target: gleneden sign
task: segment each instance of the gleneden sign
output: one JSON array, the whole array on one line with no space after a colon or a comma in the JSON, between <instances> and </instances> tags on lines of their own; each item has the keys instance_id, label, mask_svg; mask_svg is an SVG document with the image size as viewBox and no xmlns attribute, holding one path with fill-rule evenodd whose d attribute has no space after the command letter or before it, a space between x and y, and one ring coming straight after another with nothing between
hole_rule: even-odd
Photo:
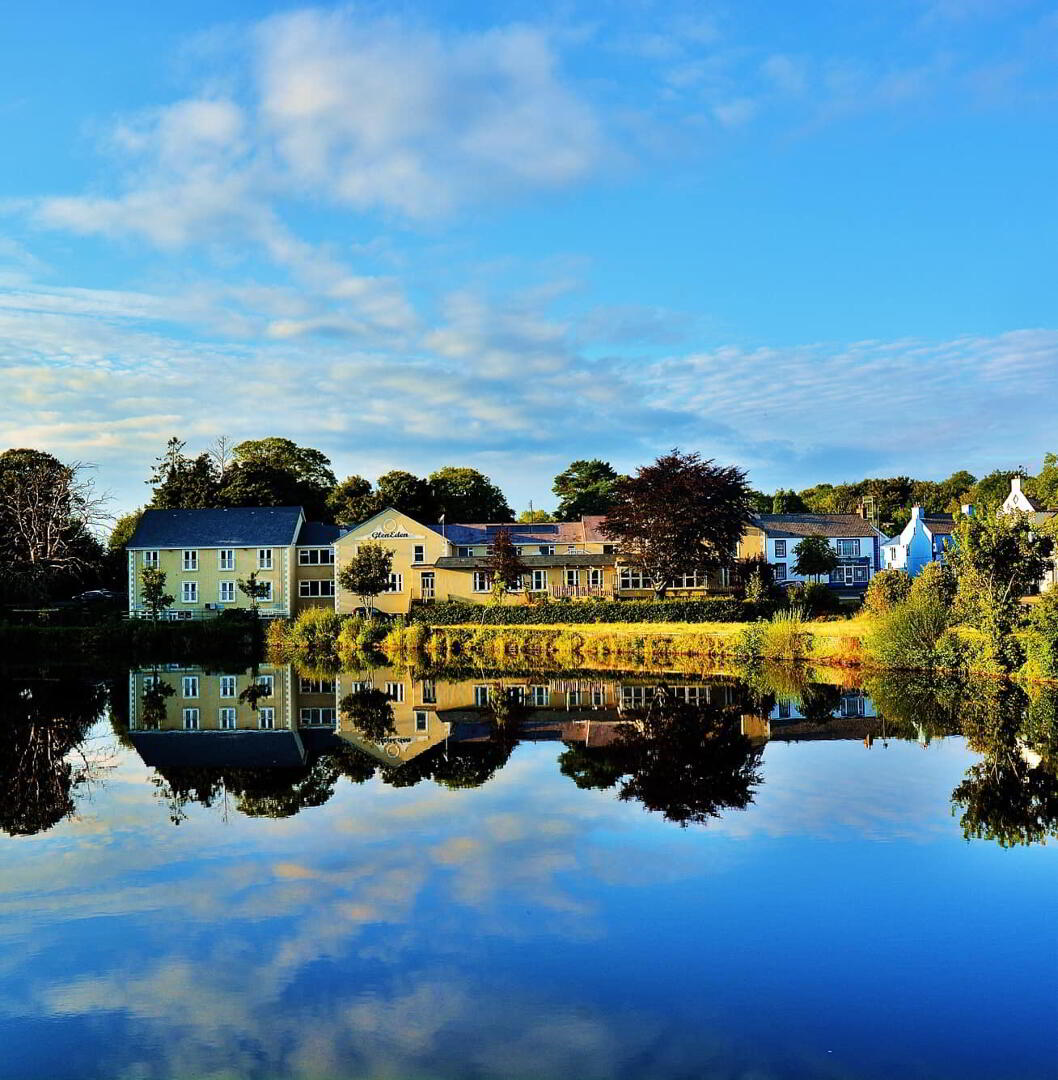
<instances>
[{"instance_id":1,"label":"gleneden sign","mask_svg":"<svg viewBox=\"0 0 1058 1080\"><path fill-rule=\"evenodd\" d=\"M387 519L382 523L382 527L373 531L369 534L369 538L373 540L391 540L412 538L413 535L402 529L394 519Z\"/></svg>"}]
</instances>

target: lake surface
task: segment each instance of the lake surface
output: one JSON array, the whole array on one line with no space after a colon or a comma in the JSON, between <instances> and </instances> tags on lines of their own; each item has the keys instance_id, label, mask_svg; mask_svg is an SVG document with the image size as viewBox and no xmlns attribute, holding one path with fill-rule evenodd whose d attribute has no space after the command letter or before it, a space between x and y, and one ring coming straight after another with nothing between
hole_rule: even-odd
<instances>
[{"instance_id":1,"label":"lake surface","mask_svg":"<svg viewBox=\"0 0 1058 1080\"><path fill-rule=\"evenodd\" d=\"M414 679L389 669L313 679L282 667L237 673L168 667L102 676L54 671L8 678L0 688L6 715L0 740L0 1078L415 1078L715 1078L751 1080L778 1078L1053 1078L1058 1057L1058 810L1055 699L985 688L978 694L887 681L862 687L812 685L779 670L749 680L555 672ZM340 705L353 692L355 724Z\"/></svg>"}]
</instances>

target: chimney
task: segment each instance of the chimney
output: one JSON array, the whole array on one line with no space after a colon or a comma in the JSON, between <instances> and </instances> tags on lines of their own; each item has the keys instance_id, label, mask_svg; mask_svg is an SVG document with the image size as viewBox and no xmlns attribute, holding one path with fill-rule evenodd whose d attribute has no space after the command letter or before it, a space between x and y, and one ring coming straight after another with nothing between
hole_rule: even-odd
<instances>
[{"instance_id":1,"label":"chimney","mask_svg":"<svg viewBox=\"0 0 1058 1080\"><path fill-rule=\"evenodd\" d=\"M1011 477L1011 492L1021 493L1021 475L1015 475Z\"/></svg>"},{"instance_id":2,"label":"chimney","mask_svg":"<svg viewBox=\"0 0 1058 1080\"><path fill-rule=\"evenodd\" d=\"M973 517L975 510L973 504L963 504L961 507L961 511L964 516L969 517Z\"/></svg>"},{"instance_id":3,"label":"chimney","mask_svg":"<svg viewBox=\"0 0 1058 1080\"><path fill-rule=\"evenodd\" d=\"M914 521L921 519L923 516L923 506L913 506L911 509L911 520Z\"/></svg>"}]
</instances>

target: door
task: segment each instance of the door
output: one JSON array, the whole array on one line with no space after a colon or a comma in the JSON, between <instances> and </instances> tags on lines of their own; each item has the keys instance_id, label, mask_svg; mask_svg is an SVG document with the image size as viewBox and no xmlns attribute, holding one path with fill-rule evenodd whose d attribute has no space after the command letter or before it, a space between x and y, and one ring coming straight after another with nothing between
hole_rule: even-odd
<instances>
[{"instance_id":1,"label":"door","mask_svg":"<svg viewBox=\"0 0 1058 1080\"><path fill-rule=\"evenodd\" d=\"M425 571L420 573L421 593L422 600L433 600L435 597L435 574L431 571Z\"/></svg>"}]
</instances>

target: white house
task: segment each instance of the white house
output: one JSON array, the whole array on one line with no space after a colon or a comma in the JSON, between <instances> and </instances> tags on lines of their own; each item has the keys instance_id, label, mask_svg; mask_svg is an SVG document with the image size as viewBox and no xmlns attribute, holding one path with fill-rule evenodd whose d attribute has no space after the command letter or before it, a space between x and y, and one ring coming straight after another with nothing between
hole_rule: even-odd
<instances>
[{"instance_id":1,"label":"white house","mask_svg":"<svg viewBox=\"0 0 1058 1080\"><path fill-rule=\"evenodd\" d=\"M830 575L828 584L835 589L865 590L874 573L881 568L880 546L884 539L883 534L858 514L828 514L794 513L790 514L764 514L755 516L752 523L764 533L764 553L774 570L776 583L795 583L813 579L809 576L798 574L794 569L797 560L796 547L805 537L816 536L825 538L838 557L838 565Z\"/></svg>"},{"instance_id":2,"label":"white house","mask_svg":"<svg viewBox=\"0 0 1058 1080\"><path fill-rule=\"evenodd\" d=\"M1041 525L1058 517L1058 510L1041 508L1022 488L1022 478L1018 475L1011 477L1011 489L999 510L1001 514L1020 512L1027 514L1034 524ZM1058 582L1058 544L1049 566L1039 584L1040 591L1045 592L1055 587Z\"/></svg>"},{"instance_id":3,"label":"white house","mask_svg":"<svg viewBox=\"0 0 1058 1080\"><path fill-rule=\"evenodd\" d=\"M905 570L911 577L917 576L925 566L932 562L944 562L951 543L955 522L951 514L928 513L920 506L914 506L911 512L911 518L900 534L884 542L882 546L882 564L884 568ZM972 507L965 506L963 512L972 513Z\"/></svg>"}]
</instances>

